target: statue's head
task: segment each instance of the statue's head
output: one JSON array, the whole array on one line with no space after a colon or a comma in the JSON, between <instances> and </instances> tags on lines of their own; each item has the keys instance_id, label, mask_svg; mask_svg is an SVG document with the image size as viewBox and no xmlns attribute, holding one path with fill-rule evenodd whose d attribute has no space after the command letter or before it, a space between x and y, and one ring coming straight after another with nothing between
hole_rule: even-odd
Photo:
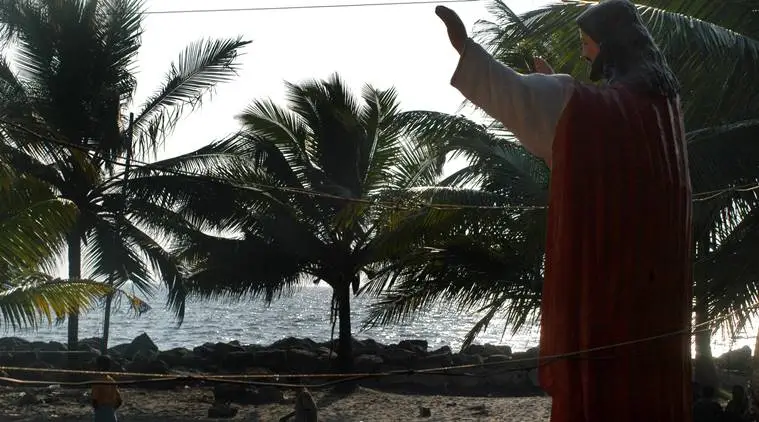
<instances>
[{"instance_id":1,"label":"statue's head","mask_svg":"<svg viewBox=\"0 0 759 422\"><path fill-rule=\"evenodd\" d=\"M582 44L582 56L591 63L590 79L594 81L604 79L611 83L617 82L630 85L634 88L670 96L676 95L679 88L677 80L667 64L664 57L644 23L635 5L627 0L606 0L589 7L578 17L577 22L580 29Z\"/></svg>"}]
</instances>

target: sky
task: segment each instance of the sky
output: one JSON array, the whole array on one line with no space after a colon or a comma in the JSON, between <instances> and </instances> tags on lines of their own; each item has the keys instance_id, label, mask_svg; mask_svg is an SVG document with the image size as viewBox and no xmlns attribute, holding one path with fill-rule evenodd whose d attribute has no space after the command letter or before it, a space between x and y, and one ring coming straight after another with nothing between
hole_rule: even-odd
<instances>
[{"instance_id":1,"label":"sky","mask_svg":"<svg viewBox=\"0 0 759 422\"><path fill-rule=\"evenodd\" d=\"M241 37L251 41L240 60L241 69L237 80L219 86L211 98L181 121L157 158L166 158L194 150L237 129L236 116L255 99L269 98L284 104L284 81L297 82L312 79L323 79L337 71L358 95L362 86L369 83L379 88L396 87L403 110L418 109L456 113L465 98L448 83L459 58L449 42L444 26L434 13L435 4L407 5L288 10L246 11L205 13L149 14L145 20L143 40L137 63L138 89L136 95L137 106L160 86L171 63L189 43L204 38ZM238 8L375 3L383 0L168 0L145 0L147 11ZM458 13L469 30L478 19L492 19L487 10L490 0L445 4ZM518 13L544 5L547 0L511 0L506 3ZM410 2L419 0L389 0L393 2Z\"/></svg>"},{"instance_id":2,"label":"sky","mask_svg":"<svg viewBox=\"0 0 759 422\"><path fill-rule=\"evenodd\" d=\"M443 24L434 13L435 4L414 5L196 13L148 14L145 20L141 47L138 54L136 73L138 84L133 112L137 113L141 104L160 87L171 64L185 47L196 40L239 36L251 41L241 55L239 77L231 82L219 85L201 107L184 117L159 153L157 159L167 158L192 151L233 132L239 127L235 117L255 99L268 98L284 105L284 83L326 78L337 71L357 95L367 82L379 88L396 87L402 110L418 109L454 113L458 112L465 98L449 84L459 56L450 44ZM415 0L145 0L146 11L251 8L391 2L411 2ZM486 8L492 0L445 4L458 13L470 32L476 21L492 19ZM548 0L507 0L507 4L517 13L543 6ZM59 276L65 277L67 272L64 255L57 265ZM464 163L451 163L446 170L451 172Z\"/></svg>"}]
</instances>

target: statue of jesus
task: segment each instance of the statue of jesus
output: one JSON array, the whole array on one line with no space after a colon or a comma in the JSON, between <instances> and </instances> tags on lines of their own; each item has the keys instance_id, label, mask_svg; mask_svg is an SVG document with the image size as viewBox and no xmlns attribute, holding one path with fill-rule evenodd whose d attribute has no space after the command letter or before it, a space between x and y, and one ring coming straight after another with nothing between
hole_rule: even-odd
<instances>
[{"instance_id":1,"label":"statue of jesus","mask_svg":"<svg viewBox=\"0 0 759 422\"><path fill-rule=\"evenodd\" d=\"M498 62L469 37L462 22L453 10L440 6L435 11L446 25L451 44L461 56L451 82L467 99L504 124L527 150L544 160L551 169L545 275L543 288L539 378L541 385L552 397L552 422L683 422L692 420L690 339L692 287L691 188L678 82L633 4L626 0L608 0L589 7L577 18L583 56L590 64L590 80L601 84L581 83L568 74L555 74L547 63L536 59L536 74L523 75ZM561 360L549 357L587 351Z\"/></svg>"}]
</instances>

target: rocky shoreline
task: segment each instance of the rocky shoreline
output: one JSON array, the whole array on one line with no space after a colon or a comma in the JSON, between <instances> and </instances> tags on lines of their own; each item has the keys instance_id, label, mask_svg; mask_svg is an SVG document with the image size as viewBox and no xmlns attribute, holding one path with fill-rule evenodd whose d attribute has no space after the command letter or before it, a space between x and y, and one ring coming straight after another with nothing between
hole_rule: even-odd
<instances>
[{"instance_id":1,"label":"rocky shoreline","mask_svg":"<svg viewBox=\"0 0 759 422\"><path fill-rule=\"evenodd\" d=\"M405 340L395 344L381 344L371 339L359 340L353 339L354 373L371 374L397 371L402 373L388 376L367 376L355 381L358 385L378 390L408 394L425 394L471 396L539 396L544 394L537 384L537 347L524 352L513 352L508 345L473 345L457 354L446 346L430 351L426 340ZM190 349L182 347L161 351L147 334L143 333L129 343L120 344L108 349L108 355L114 360L117 372L187 376L198 375L280 375L275 378L250 379L267 383L316 384L332 381L336 377L295 377L300 374L338 374L336 367L336 355L329 341L320 343L308 339L286 338L267 346L241 344L236 341L225 343L207 343ZM94 359L100 355L100 338L82 339L75 353L70 353L65 344L54 342L30 342L18 337L0 338L0 366L48 369L94 370ZM722 372L740 377L751 369L751 350L744 348L729 352L716 360ZM35 372L6 369L1 375L16 379L58 382L90 379L92 375L73 375L50 372ZM187 385L187 379L143 384L145 388L169 389ZM434 374L413 372L461 365L471 366ZM282 395L273 388L258 388L268 401ZM147 378L123 376L119 380L134 380ZM219 394L225 388L218 385Z\"/></svg>"},{"instance_id":2,"label":"rocky shoreline","mask_svg":"<svg viewBox=\"0 0 759 422\"><path fill-rule=\"evenodd\" d=\"M354 373L371 374L395 371L404 372L398 375L375 377L367 376L355 382L361 386L391 392L477 396L530 396L543 394L537 385L536 361L537 349L514 353L508 345L473 345L460 353L455 353L447 346L429 351L426 340L405 340L395 344L383 345L370 339L358 340L353 339ZM267 346L241 344L236 341L225 343L208 343L189 349L183 347L160 351L150 337L143 333L131 342L108 348L108 354L115 362L117 372L188 375L279 374L278 378L260 379L264 382L317 384L332 381L334 377L302 379L288 375L309 374L334 374L339 372L336 368L336 354L330 342L317 343L309 339L285 338ZM0 338L0 366L48 369L94 370L94 360L100 353L100 339L94 338L81 340L75 353L70 353L65 344L54 342L30 342L18 337ZM69 374L7 370L5 375L15 379L55 381L89 380L87 375L73 377ZM427 370L463 365L489 364L499 362L503 364L449 370L444 374L413 373L414 370ZM176 383L169 381L144 385L150 388L176 388ZM133 377L116 377L125 380Z\"/></svg>"}]
</instances>

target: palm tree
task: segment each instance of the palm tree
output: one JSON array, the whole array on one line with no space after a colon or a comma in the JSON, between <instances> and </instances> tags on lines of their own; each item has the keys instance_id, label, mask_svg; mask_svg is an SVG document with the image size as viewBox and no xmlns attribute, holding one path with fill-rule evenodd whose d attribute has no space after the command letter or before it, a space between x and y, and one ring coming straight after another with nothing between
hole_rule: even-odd
<instances>
[{"instance_id":1,"label":"palm tree","mask_svg":"<svg viewBox=\"0 0 759 422\"><path fill-rule=\"evenodd\" d=\"M442 171L443 158L431 159L425 147L411 143L404 136L395 91L365 86L360 99L355 98L338 75L328 79L287 85L288 110L268 100L256 100L238 117L242 123L242 133L176 161L178 166L211 157L218 165L203 165L210 176L192 183L193 192L177 195L171 185L187 181L179 176L165 173L163 183L156 175L151 177L149 186L136 176L130 183L131 190L145 189L165 203L178 204L179 211L204 232L185 239L182 255L190 273L186 281L174 289L172 300L181 304L190 296L231 298L260 297L269 302L296 289L302 281L325 282L333 289L332 314L340 326L337 352L341 369L349 370L352 364L350 291L357 292L362 274L370 273L378 260L374 248L375 233L391 212L380 201L395 201L391 205L403 206L403 198L396 196L414 184L432 184ZM166 186L164 195L156 194L162 183Z\"/></svg>"},{"instance_id":2,"label":"palm tree","mask_svg":"<svg viewBox=\"0 0 759 422\"><path fill-rule=\"evenodd\" d=\"M131 125L126 122L125 111L132 107L136 83L134 65L141 42L143 11L142 1L133 0L82 0L60 1L24 0L0 3L0 29L15 49L13 65L20 71L16 75L6 62L0 69L0 77L6 90L18 94L4 99L2 128L12 136L3 150L13 166L49 184L58 196L71 201L80 210L76 222L63 242L68 248L69 279L81 280L83 263L90 269L90 276L119 281L130 280L144 293L151 293L151 266L166 283L180 276L172 256L159 244L160 223L168 211L144 201L126 201L121 188L123 173L112 162L128 153L139 157L157 150L188 107L193 108L218 83L230 80L236 73L238 50L248 43L237 38L199 41L187 47L168 71L164 84L140 107ZM78 312L72 312L69 318L68 344L73 348L78 341Z\"/></svg>"}]
</instances>

